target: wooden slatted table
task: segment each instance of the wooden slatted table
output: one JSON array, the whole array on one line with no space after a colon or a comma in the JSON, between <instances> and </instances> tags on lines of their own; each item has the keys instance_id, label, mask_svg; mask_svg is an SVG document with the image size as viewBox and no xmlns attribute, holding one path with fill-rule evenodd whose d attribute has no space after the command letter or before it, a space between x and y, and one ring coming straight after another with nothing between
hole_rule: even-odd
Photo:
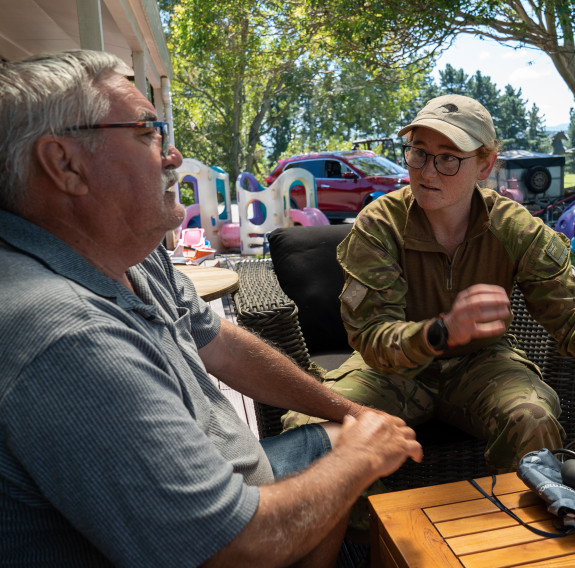
<instances>
[{"instance_id":1,"label":"wooden slatted table","mask_svg":"<svg viewBox=\"0 0 575 568\"><path fill-rule=\"evenodd\" d=\"M239 278L238 273L233 270L217 267L213 267L175 264L174 266L188 276L193 282L199 296L206 301L211 301L217 299L237 290L239 286Z\"/></svg>"},{"instance_id":2,"label":"wooden slatted table","mask_svg":"<svg viewBox=\"0 0 575 568\"><path fill-rule=\"evenodd\" d=\"M502 568L515 566L545 568L560 568L575 567L575 534L561 538L544 538L528 530L492 503L467 481L458 482L373 496L369 498L371 518L371 567L416 568ZM547 512L545 502L527 487L514 473L497 476L495 493L503 503L523 520L543 530L554 532L553 522L557 518ZM491 476L476 480L487 493L491 494Z\"/></svg>"}]
</instances>

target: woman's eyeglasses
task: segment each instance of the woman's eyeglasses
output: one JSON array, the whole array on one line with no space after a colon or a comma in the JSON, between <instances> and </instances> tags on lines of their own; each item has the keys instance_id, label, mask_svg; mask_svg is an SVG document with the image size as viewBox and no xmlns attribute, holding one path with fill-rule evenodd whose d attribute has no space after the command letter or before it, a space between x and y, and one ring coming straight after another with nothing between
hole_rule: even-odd
<instances>
[{"instance_id":1,"label":"woman's eyeglasses","mask_svg":"<svg viewBox=\"0 0 575 568\"><path fill-rule=\"evenodd\" d=\"M467 157L461 158L448 153L444 153L436 155L428 153L420 149L410 145L403 145L403 156L406 164L410 167L416 169L420 169L424 167L429 156L433 157L436 170L442 175L453 176L457 174L460 168L462 161L477 156L477 154Z\"/></svg>"}]
</instances>

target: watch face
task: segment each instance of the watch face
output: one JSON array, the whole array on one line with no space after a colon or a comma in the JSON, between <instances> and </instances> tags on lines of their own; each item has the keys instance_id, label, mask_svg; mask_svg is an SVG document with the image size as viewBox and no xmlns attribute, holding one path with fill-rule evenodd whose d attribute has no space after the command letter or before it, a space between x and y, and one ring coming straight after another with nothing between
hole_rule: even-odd
<instances>
[{"instance_id":1,"label":"watch face","mask_svg":"<svg viewBox=\"0 0 575 568\"><path fill-rule=\"evenodd\" d=\"M428 330L427 338L428 342L434 350L440 351L447 348L447 341L448 333L444 323L441 318L437 318L431 325Z\"/></svg>"}]
</instances>

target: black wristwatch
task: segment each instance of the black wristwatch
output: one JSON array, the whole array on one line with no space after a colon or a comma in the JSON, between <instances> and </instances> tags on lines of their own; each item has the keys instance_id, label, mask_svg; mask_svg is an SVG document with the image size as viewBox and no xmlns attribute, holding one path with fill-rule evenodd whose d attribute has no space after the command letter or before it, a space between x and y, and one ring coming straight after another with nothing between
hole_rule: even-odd
<instances>
[{"instance_id":1,"label":"black wristwatch","mask_svg":"<svg viewBox=\"0 0 575 568\"><path fill-rule=\"evenodd\" d=\"M448 330L442 318L438 317L429 327L427 333L427 340L430 346L436 351L445 351L448 347Z\"/></svg>"}]
</instances>

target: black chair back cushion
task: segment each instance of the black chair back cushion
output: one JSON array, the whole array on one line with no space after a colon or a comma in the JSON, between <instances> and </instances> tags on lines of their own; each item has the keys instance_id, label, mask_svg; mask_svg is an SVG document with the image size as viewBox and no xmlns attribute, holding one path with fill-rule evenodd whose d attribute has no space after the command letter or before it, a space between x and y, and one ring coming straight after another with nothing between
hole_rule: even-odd
<instances>
[{"instance_id":1,"label":"black chair back cushion","mask_svg":"<svg viewBox=\"0 0 575 568\"><path fill-rule=\"evenodd\" d=\"M339 296L343 288L344 280L343 272L337 261L336 253L337 245L349 234L352 224L335 225L296 227L275 229L269 236L269 248L275 272L282 290L298 306L298 316L307 347L311 355L313 353L349 349L346 333L341 319Z\"/></svg>"}]
</instances>

